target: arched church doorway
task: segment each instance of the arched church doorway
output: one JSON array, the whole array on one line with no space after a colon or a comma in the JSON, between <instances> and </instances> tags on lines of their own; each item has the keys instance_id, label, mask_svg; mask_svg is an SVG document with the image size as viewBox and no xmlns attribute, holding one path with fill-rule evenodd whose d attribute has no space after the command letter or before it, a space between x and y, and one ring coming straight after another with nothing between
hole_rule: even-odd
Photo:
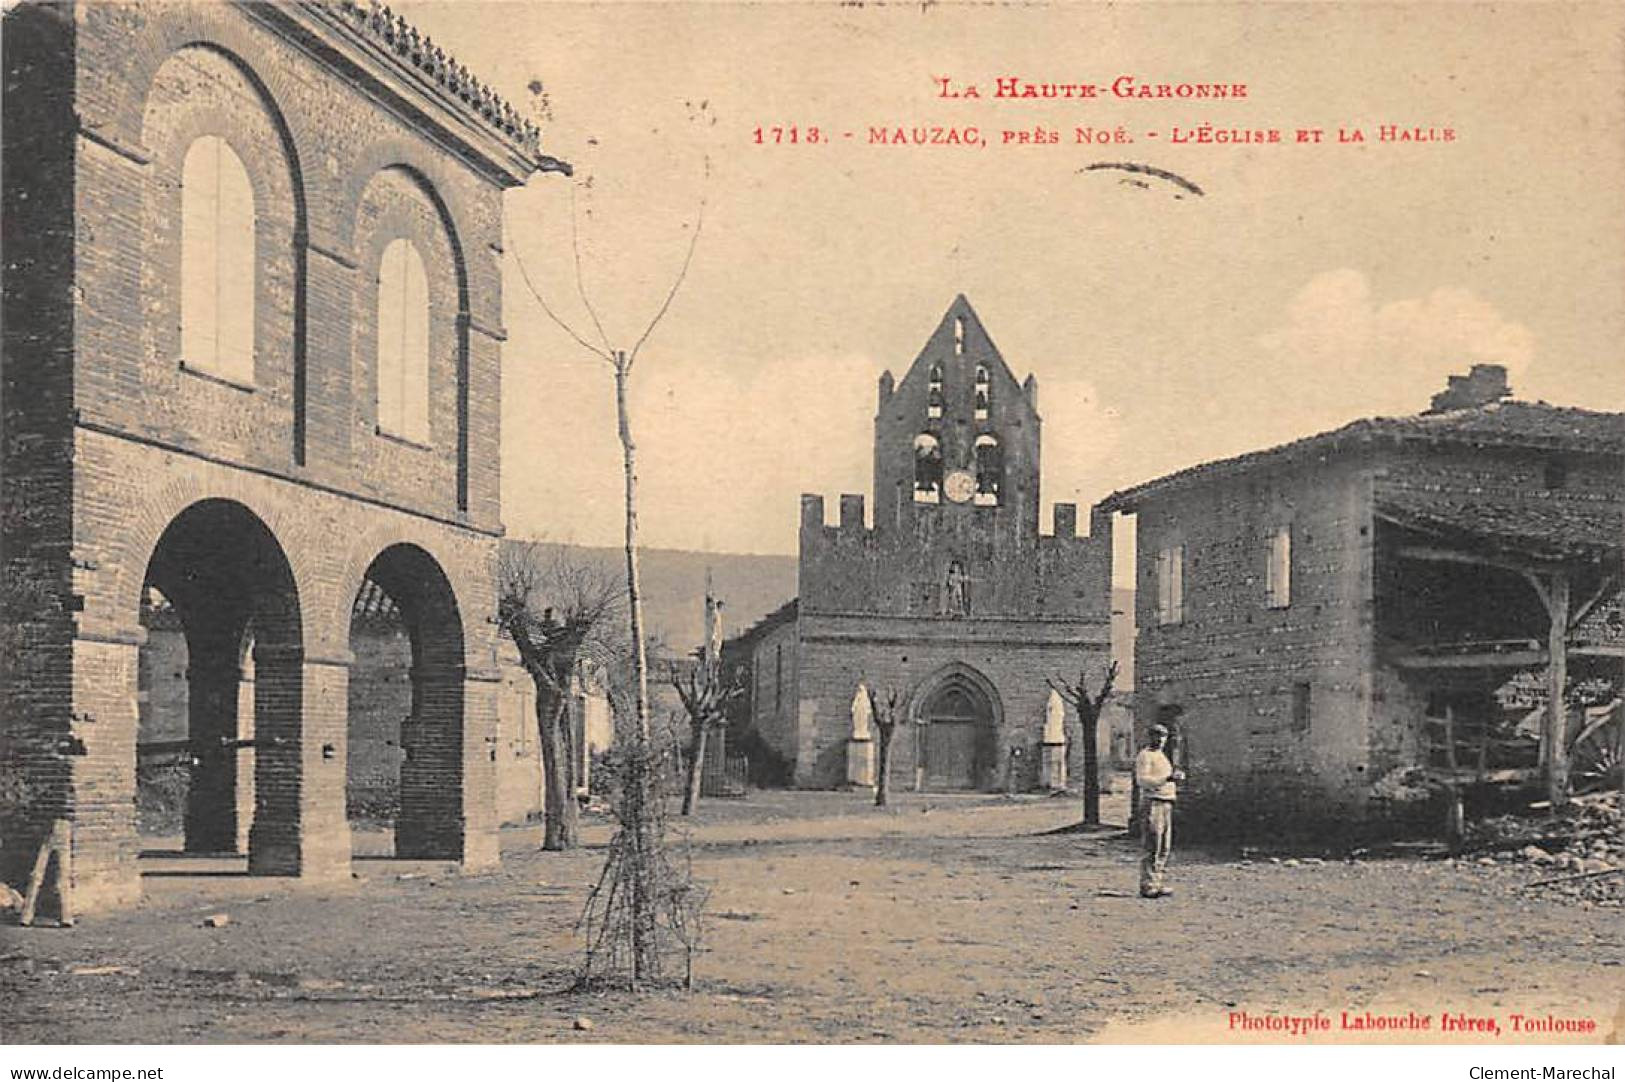
<instances>
[{"instance_id":1,"label":"arched church doorway","mask_svg":"<svg viewBox=\"0 0 1625 1082\"><path fill-rule=\"evenodd\" d=\"M986 693L972 680L960 673L948 675L926 698L920 712L924 786L934 790L967 790L983 788L989 773L994 725L993 707Z\"/></svg>"}]
</instances>

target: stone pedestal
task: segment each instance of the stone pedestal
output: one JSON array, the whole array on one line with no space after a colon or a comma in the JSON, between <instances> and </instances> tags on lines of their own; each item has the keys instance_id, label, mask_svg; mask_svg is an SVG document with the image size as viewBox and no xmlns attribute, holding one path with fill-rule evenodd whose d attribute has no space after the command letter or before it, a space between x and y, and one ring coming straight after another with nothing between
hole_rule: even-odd
<instances>
[{"instance_id":1,"label":"stone pedestal","mask_svg":"<svg viewBox=\"0 0 1625 1082\"><path fill-rule=\"evenodd\" d=\"M1067 785L1065 743L1052 743L1046 742L1041 747L1040 778L1040 786L1053 791L1064 790Z\"/></svg>"},{"instance_id":2,"label":"stone pedestal","mask_svg":"<svg viewBox=\"0 0 1625 1082\"><path fill-rule=\"evenodd\" d=\"M847 741L847 764L846 779L848 784L853 787L872 788L877 784L876 769L876 748L873 740L868 738L859 739L854 738Z\"/></svg>"}]
</instances>

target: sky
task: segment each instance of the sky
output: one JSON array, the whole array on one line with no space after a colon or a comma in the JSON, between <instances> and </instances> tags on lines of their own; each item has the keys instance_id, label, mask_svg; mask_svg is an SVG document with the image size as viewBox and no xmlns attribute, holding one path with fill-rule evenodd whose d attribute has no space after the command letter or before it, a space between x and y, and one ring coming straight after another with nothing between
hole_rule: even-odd
<instances>
[{"instance_id":1,"label":"sky","mask_svg":"<svg viewBox=\"0 0 1625 1082\"><path fill-rule=\"evenodd\" d=\"M610 370L547 317L519 273L580 336L631 349L673 285L698 222L692 260L668 311L640 349L631 394L645 545L729 552L794 553L800 493L870 492L875 381L887 368L901 378L957 293L968 296L1018 380L1035 373L1044 425L1042 499L1091 505L1111 492L1186 466L1290 440L1364 416L1411 413L1475 361L1506 364L1517 398L1625 411L1623 9L1607 5L873 5L402 3L398 9L511 101L542 120L544 150L575 165L575 180L543 174L506 196L503 513L510 535L609 545L621 539L621 464ZM1246 84L1245 99L1116 98L1109 87L1125 74L1137 85ZM870 128L974 129L987 145L874 145ZM996 98L998 79L1097 87L1094 98ZM1123 161L1176 174L1203 194L1151 173L1084 167ZM1133 142L1079 143L1078 128L1123 132ZM1379 140L1381 125L1420 130L1434 139ZM942 97L942 78L982 95ZM1204 124L1236 139L1196 141ZM1243 141L1274 128L1279 143Z\"/></svg>"}]
</instances>

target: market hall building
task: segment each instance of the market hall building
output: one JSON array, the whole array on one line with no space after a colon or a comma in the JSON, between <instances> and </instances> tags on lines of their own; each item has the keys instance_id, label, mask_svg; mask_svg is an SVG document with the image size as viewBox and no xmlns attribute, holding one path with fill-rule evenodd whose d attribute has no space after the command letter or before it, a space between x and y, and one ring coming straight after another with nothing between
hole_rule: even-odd
<instances>
[{"instance_id":1,"label":"market hall building","mask_svg":"<svg viewBox=\"0 0 1625 1082\"><path fill-rule=\"evenodd\" d=\"M404 719L396 854L487 866L498 860L495 781L498 677L490 563L500 535L499 478L502 192L557 164L540 153L537 130L413 27L378 5L343 3L20 5L4 17L5 319L4 579L7 584L0 874L19 887L53 824L69 825L74 902L81 908L135 902L140 893L135 803L144 626L157 598L184 627L191 754L185 849L228 852L245 843L248 872L320 880L350 877L351 842L344 801L355 601L371 583L399 607L410 637L410 712Z\"/></svg>"},{"instance_id":2,"label":"market hall building","mask_svg":"<svg viewBox=\"0 0 1625 1082\"><path fill-rule=\"evenodd\" d=\"M783 759L792 784L811 788L867 783L862 721L854 742L854 699L870 688L883 700L895 692L908 723L893 741L892 782L937 790L1021 789L1065 783L1052 764L1080 742L1076 717L1049 688L1048 677L1075 677L1083 666L1097 687L1110 658L1110 519L1095 517L1088 536L1077 536L1075 505L1055 504L1053 535L1040 534L1039 462L1041 434L1035 377L1018 382L968 301L956 297L901 381L881 374L875 422L872 524L862 495L841 495L838 525L826 525L823 497L802 495L797 598L727 644L725 657L744 674L743 722Z\"/></svg>"}]
</instances>

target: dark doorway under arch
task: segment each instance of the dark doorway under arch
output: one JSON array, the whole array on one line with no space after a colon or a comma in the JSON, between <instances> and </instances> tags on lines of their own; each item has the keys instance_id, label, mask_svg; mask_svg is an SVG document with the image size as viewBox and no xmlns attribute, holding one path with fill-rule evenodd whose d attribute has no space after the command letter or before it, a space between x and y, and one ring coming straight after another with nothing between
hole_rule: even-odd
<instances>
[{"instance_id":1,"label":"dark doorway under arch","mask_svg":"<svg viewBox=\"0 0 1625 1082\"><path fill-rule=\"evenodd\" d=\"M138 778L155 766L171 780L187 853L249 853L250 871L276 875L298 870L299 784L297 748L302 722L302 627L297 589L286 555L268 526L246 506L227 499L206 499L188 506L167 525L149 560L142 591L142 621L149 632L141 663L147 677L137 748ZM164 694L153 686L160 678L169 684Z\"/></svg>"},{"instance_id":2,"label":"dark doorway under arch","mask_svg":"<svg viewBox=\"0 0 1625 1082\"><path fill-rule=\"evenodd\" d=\"M451 583L434 557L415 545L400 543L385 549L369 565L351 611L350 645L353 658L348 709L348 800L352 819L393 820L395 856L405 859L464 859L464 643L460 612Z\"/></svg>"}]
</instances>

